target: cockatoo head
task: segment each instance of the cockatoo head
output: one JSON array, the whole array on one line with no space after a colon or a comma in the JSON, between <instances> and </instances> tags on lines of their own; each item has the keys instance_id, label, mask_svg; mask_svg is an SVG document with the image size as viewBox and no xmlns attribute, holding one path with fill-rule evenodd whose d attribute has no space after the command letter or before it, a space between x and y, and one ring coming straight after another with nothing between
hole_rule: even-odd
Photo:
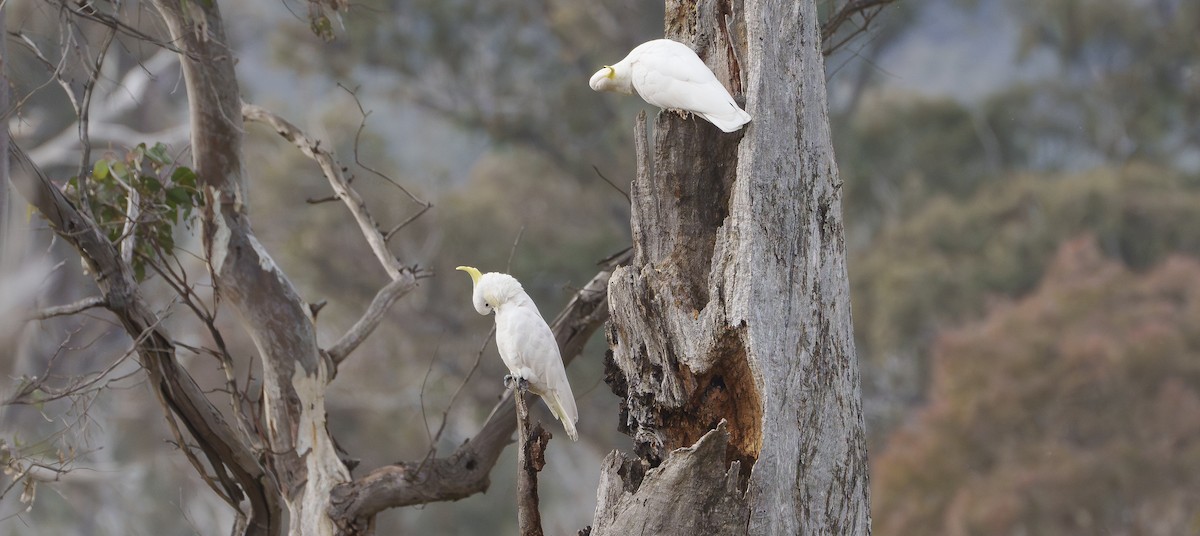
<instances>
[{"instance_id":1,"label":"cockatoo head","mask_svg":"<svg viewBox=\"0 0 1200 536\"><path fill-rule=\"evenodd\" d=\"M478 269L468 266L458 266L455 270L466 271L473 279L473 293L472 298L473 304L478 313L482 315L489 315L499 307L525 292L519 282L513 277L507 274L491 272L482 275Z\"/></svg>"},{"instance_id":2,"label":"cockatoo head","mask_svg":"<svg viewBox=\"0 0 1200 536\"><path fill-rule=\"evenodd\" d=\"M619 62L617 65L610 66L606 66L592 75L589 84L592 89L596 91L611 91L626 94L632 94L633 90L629 75L629 67Z\"/></svg>"}]
</instances>

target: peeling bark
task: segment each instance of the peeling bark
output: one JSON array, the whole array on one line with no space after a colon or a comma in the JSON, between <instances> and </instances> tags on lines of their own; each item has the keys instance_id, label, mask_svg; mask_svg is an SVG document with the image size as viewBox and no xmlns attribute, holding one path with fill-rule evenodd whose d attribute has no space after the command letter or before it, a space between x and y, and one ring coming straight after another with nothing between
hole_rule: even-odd
<instances>
[{"instance_id":1,"label":"peeling bark","mask_svg":"<svg viewBox=\"0 0 1200 536\"><path fill-rule=\"evenodd\" d=\"M666 462L656 468L646 469L644 461L627 457L615 451L609 454L602 464L595 523L590 536L645 534L716 535L744 535L748 511L741 483L739 463L726 464L726 452L730 436L724 423L720 423L717 428L704 435L692 446L673 451Z\"/></svg>"},{"instance_id":2,"label":"peeling bark","mask_svg":"<svg viewBox=\"0 0 1200 536\"><path fill-rule=\"evenodd\" d=\"M268 449L264 455L281 488L290 519L289 534L331 535L335 527L326 512L330 490L339 483L349 480L349 472L338 457L325 425L324 395L330 375L329 364L321 357L310 311L289 280L257 240L249 222L242 154L243 125L240 94L234 69L234 55L227 43L216 2L155 0L175 43L179 48L189 103L194 170L206 197L202 223L204 243L218 293L234 307L255 344L263 363L264 412Z\"/></svg>"},{"instance_id":3,"label":"peeling bark","mask_svg":"<svg viewBox=\"0 0 1200 536\"><path fill-rule=\"evenodd\" d=\"M278 485L272 474L265 469L188 373L179 365L172 340L141 296L134 279L132 267L122 262L118 251L95 222L76 209L63 193L16 151L19 163L28 164L28 173L12 180L22 194L46 219L55 232L77 250L95 277L106 307L114 314L137 345L138 358L168 411L179 417L207 459L220 485L220 492L234 504L246 499L250 510L244 513L244 534L273 536L281 533L283 522L279 504Z\"/></svg>"},{"instance_id":4,"label":"peeling bark","mask_svg":"<svg viewBox=\"0 0 1200 536\"><path fill-rule=\"evenodd\" d=\"M819 27L813 0L773 1L667 1L667 36L691 44L735 94L744 76L746 109L754 119L741 133L723 134L703 121L660 112L654 124L653 147L646 137L644 116L637 122L638 173L631 192L634 263L615 272L610 283L611 320L607 332L612 354L607 380L623 401L620 428L633 437L638 461L611 456L599 497L594 534L695 534L695 527L730 534L869 534L866 457L857 362L853 345L840 204L840 187L829 134ZM729 486L721 475L700 470L713 462L681 447L700 449L720 420L726 420L720 468L733 467L745 492L736 516L710 508L697 510L694 524L684 528L677 513L652 503L615 500L614 490L660 489L673 504L687 500L693 489ZM669 480L681 472L698 480L685 485Z\"/></svg>"},{"instance_id":5,"label":"peeling bark","mask_svg":"<svg viewBox=\"0 0 1200 536\"><path fill-rule=\"evenodd\" d=\"M517 462L518 474L517 480L518 520L519 531L522 536L543 536L540 514L537 473L541 471L545 463L544 454L545 448L551 436L539 423L531 427L529 420L529 413L524 391L519 386L514 391L516 409L518 444Z\"/></svg>"},{"instance_id":6,"label":"peeling bark","mask_svg":"<svg viewBox=\"0 0 1200 536\"><path fill-rule=\"evenodd\" d=\"M447 456L423 461L405 462L378 468L359 478L336 487L332 492L329 510L341 534L352 535L371 534L374 515L388 508L440 501L456 500L486 491L490 484L489 474L503 450L510 443L516 424L513 397L507 396L493 410L480 432ZM631 260L632 250L627 250L608 259L603 269L574 296L550 324L565 364L569 365L580 353L591 336L608 318L607 290L613 269Z\"/></svg>"}]
</instances>

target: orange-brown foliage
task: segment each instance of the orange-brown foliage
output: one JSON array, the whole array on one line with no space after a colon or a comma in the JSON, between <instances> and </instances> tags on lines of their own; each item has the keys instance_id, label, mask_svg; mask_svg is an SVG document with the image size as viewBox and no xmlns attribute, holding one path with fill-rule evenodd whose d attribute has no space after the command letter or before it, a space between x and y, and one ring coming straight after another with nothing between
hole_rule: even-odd
<instances>
[{"instance_id":1,"label":"orange-brown foliage","mask_svg":"<svg viewBox=\"0 0 1200 536\"><path fill-rule=\"evenodd\" d=\"M933 382L927 406L907 425L891 436L885 453L873 463L874 532L881 535L1118 534L1200 534L1200 260L1173 255L1148 272L1135 273L1102 255L1093 236L1064 243L1036 292L1019 302L996 307L984 321L941 335L933 350Z\"/></svg>"}]
</instances>

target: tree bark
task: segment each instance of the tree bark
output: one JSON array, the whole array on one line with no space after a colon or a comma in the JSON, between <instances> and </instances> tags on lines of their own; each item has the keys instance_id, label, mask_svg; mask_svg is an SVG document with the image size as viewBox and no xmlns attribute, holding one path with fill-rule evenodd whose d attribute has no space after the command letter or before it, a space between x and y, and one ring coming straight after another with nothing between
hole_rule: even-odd
<instances>
[{"instance_id":1,"label":"tree bark","mask_svg":"<svg viewBox=\"0 0 1200 536\"><path fill-rule=\"evenodd\" d=\"M10 169L9 148L10 134L7 127L10 104L9 87L9 82L6 75L8 59L7 52L7 40L0 41L0 108L4 125L0 130L0 244L12 244L8 237L9 195L9 175ZM6 268L7 256L5 247L0 246L0 274ZM0 5L0 29L6 28L5 6Z\"/></svg>"},{"instance_id":2,"label":"tree bark","mask_svg":"<svg viewBox=\"0 0 1200 536\"><path fill-rule=\"evenodd\" d=\"M519 386L514 389L517 424L518 443L517 466L518 470L517 487L519 533L523 536L543 536L540 516L537 474L545 465L544 452L551 435L539 423L531 427L529 420L529 412L525 393Z\"/></svg>"},{"instance_id":3,"label":"tree bark","mask_svg":"<svg viewBox=\"0 0 1200 536\"><path fill-rule=\"evenodd\" d=\"M242 106L234 70L234 54L227 44L217 3L182 0L154 0L172 36L169 47L180 55L189 102L193 165L205 200L201 217L205 256L218 298L231 306L253 339L262 362L263 400L260 419L247 419L241 412L255 404L233 403L240 427L234 428L175 358L175 343L141 295L130 263L86 212L79 210L14 144L11 151L30 172L13 179L27 200L39 210L58 235L76 248L94 276L102 296L90 302L104 306L117 317L137 346L138 356L162 404L181 450L208 486L238 512L233 532L253 535L371 533L375 514L386 508L461 498L487 489L488 474L516 428L512 399L502 401L479 433L448 457L381 467L352 482L325 427L324 393L336 366L370 333L390 304L415 286L417 274L392 255L362 199L350 188L333 154L295 127L259 108ZM250 225L245 172L241 161L243 115L269 123L321 165L337 195L344 200L393 282L383 288L359 323L325 354L317 347L311 311L257 240ZM607 287L612 268L632 257L626 252L613 257L552 323L565 362L578 355L589 337L608 318ZM263 427L241 425L246 420L262 421ZM88 305L82 302L54 313Z\"/></svg>"},{"instance_id":4,"label":"tree bark","mask_svg":"<svg viewBox=\"0 0 1200 536\"><path fill-rule=\"evenodd\" d=\"M203 234L206 256L220 297L228 299L255 343L263 364L264 417L267 445L266 459L280 486L289 515L289 533L296 535L333 535L334 524L326 512L331 488L350 479L349 472L337 455L325 424L324 394L331 375L330 364L320 355L311 313L290 282L255 237L249 221L242 153L243 126L240 93L234 69L235 57L227 42L217 3L180 0L154 0L180 53L189 105L194 170L205 196Z\"/></svg>"},{"instance_id":5,"label":"tree bark","mask_svg":"<svg viewBox=\"0 0 1200 536\"><path fill-rule=\"evenodd\" d=\"M677 1L667 1L666 36L691 44L736 95L744 77L746 108L754 120L741 132L729 135L698 119L661 112L655 121L653 154L640 116L637 127L638 173L632 188L633 264L615 272L610 283L611 322L607 332L612 353L609 383L623 400L620 427L634 438L637 461L611 455L603 473L593 535L654 531L663 534L692 534L696 527L727 534L870 534L866 455L857 361L852 336L838 178L829 132L819 25L813 0ZM681 525L679 509L627 498L645 496L644 489L668 494L668 503L691 509L695 522ZM613 522L618 513L638 523ZM712 436L721 419L728 423Z\"/></svg>"},{"instance_id":6,"label":"tree bark","mask_svg":"<svg viewBox=\"0 0 1200 536\"><path fill-rule=\"evenodd\" d=\"M448 456L421 462L407 462L380 467L355 480L336 487L331 498L330 512L343 535L369 534L372 520L376 514L387 508L439 501L455 500L486 491L490 484L489 475L503 449L509 444L516 425L514 400L508 395L495 408L479 432ZM633 251L627 250L604 261L603 268L588 284L581 288L550 324L566 366L580 354L591 335L608 319L607 290L611 275L617 266L629 263Z\"/></svg>"}]
</instances>

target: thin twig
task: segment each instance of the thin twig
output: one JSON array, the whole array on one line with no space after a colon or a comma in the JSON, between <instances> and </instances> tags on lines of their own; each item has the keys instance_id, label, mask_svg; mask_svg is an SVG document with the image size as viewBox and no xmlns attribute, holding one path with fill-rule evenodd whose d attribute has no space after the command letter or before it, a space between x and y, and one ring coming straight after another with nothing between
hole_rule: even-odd
<instances>
[{"instance_id":1,"label":"thin twig","mask_svg":"<svg viewBox=\"0 0 1200 536\"><path fill-rule=\"evenodd\" d=\"M91 143L89 135L89 118L92 98L96 84L101 74L101 70L109 48L117 33L117 29L113 28L105 37L96 58L95 64L83 86L83 92L78 111L78 124L79 138L81 145L81 159L78 174L81 192L86 190L83 184L84 178L88 176L91 151ZM136 209L132 208L135 201L136 193L130 193L131 213ZM131 257L131 253L125 253L126 244L122 244L122 257ZM136 214L131 217L136 219Z\"/></svg>"},{"instance_id":2,"label":"thin twig","mask_svg":"<svg viewBox=\"0 0 1200 536\"><path fill-rule=\"evenodd\" d=\"M405 187L395 180L361 161L358 150L361 135L366 125L367 118L372 112L364 109L360 100L357 95L357 87L353 90L338 82L337 86L347 92L353 99L361 115L360 124L356 133L353 147L353 151L355 159L355 164L384 180L399 189L409 197L413 202L426 208L432 207L432 204L422 200L417 197Z\"/></svg>"},{"instance_id":3,"label":"thin twig","mask_svg":"<svg viewBox=\"0 0 1200 536\"><path fill-rule=\"evenodd\" d=\"M431 374L433 366L437 359L440 348L440 342L435 348L426 371L423 377L419 393L419 402L423 423L430 443L433 444L433 436L430 430L426 412L425 410L424 395L428 379Z\"/></svg>"},{"instance_id":4,"label":"thin twig","mask_svg":"<svg viewBox=\"0 0 1200 536\"><path fill-rule=\"evenodd\" d=\"M370 335L383 319L387 312L396 301L411 289L411 282L402 279L391 282L378 291L364 314L327 352L335 364L340 364Z\"/></svg>"},{"instance_id":5,"label":"thin twig","mask_svg":"<svg viewBox=\"0 0 1200 536\"><path fill-rule=\"evenodd\" d=\"M522 225L511 247L506 266L506 273L511 273L511 265L518 245L526 229L526 225Z\"/></svg>"},{"instance_id":6,"label":"thin twig","mask_svg":"<svg viewBox=\"0 0 1200 536\"><path fill-rule=\"evenodd\" d=\"M600 178L614 189L624 197L628 202L632 202L629 194L620 188L614 183L601 173L597 166L593 165L592 167L595 172Z\"/></svg>"},{"instance_id":7,"label":"thin twig","mask_svg":"<svg viewBox=\"0 0 1200 536\"><path fill-rule=\"evenodd\" d=\"M85 310L97 307L104 307L107 303L103 297L93 296L78 301L73 303L57 306L49 307L36 312L29 316L27 320L45 320L54 317L76 314Z\"/></svg>"},{"instance_id":8,"label":"thin twig","mask_svg":"<svg viewBox=\"0 0 1200 536\"><path fill-rule=\"evenodd\" d=\"M460 394L478 369L484 352L495 335L495 328L494 324L480 348L473 365L454 392L441 417L441 422L436 433L429 438L429 448L425 457L414 473L419 474L428 462L436 458L437 445L445 429L450 411L454 406ZM425 418L424 406L422 401L422 417ZM427 436L429 434L428 423L426 419ZM422 393L423 397L424 384L423 380ZM426 378L429 376L427 371Z\"/></svg>"},{"instance_id":9,"label":"thin twig","mask_svg":"<svg viewBox=\"0 0 1200 536\"><path fill-rule=\"evenodd\" d=\"M386 233L384 237L385 242L390 241L393 236L405 227L423 215L427 211L432 208L433 204L428 204L409 217L398 224Z\"/></svg>"},{"instance_id":10,"label":"thin twig","mask_svg":"<svg viewBox=\"0 0 1200 536\"><path fill-rule=\"evenodd\" d=\"M868 29L870 24L886 5L896 0L850 0L837 12L832 15L821 27L821 40L824 44L837 33L838 29L855 15L862 15L863 23L857 26L855 30L834 44L824 46L822 51L823 55L828 56L843 46L855 37Z\"/></svg>"},{"instance_id":11,"label":"thin twig","mask_svg":"<svg viewBox=\"0 0 1200 536\"><path fill-rule=\"evenodd\" d=\"M338 82L338 87L347 92L352 98L360 113L360 123L355 135L353 147L353 152L356 165L398 188L413 202L421 207L416 213L407 218L387 232L384 236L384 241L389 242L398 232L409 224L416 220L433 207L432 203L422 200L397 181L363 162L359 155L359 149L361 136L366 126L367 119L372 112L365 110L357 94L357 88L351 89Z\"/></svg>"},{"instance_id":12,"label":"thin twig","mask_svg":"<svg viewBox=\"0 0 1200 536\"><path fill-rule=\"evenodd\" d=\"M243 103L242 112L245 120L264 123L275 129L277 133L298 147L304 154L317 162L336 194L345 204L358 224L371 249L385 269L392 280L407 279L415 287L415 280L411 269L402 265L395 255L390 252L375 220L368 212L364 201L358 193L350 187L341 167L331 151L321 148L320 141L310 137L297 127L276 114L258 106Z\"/></svg>"}]
</instances>

